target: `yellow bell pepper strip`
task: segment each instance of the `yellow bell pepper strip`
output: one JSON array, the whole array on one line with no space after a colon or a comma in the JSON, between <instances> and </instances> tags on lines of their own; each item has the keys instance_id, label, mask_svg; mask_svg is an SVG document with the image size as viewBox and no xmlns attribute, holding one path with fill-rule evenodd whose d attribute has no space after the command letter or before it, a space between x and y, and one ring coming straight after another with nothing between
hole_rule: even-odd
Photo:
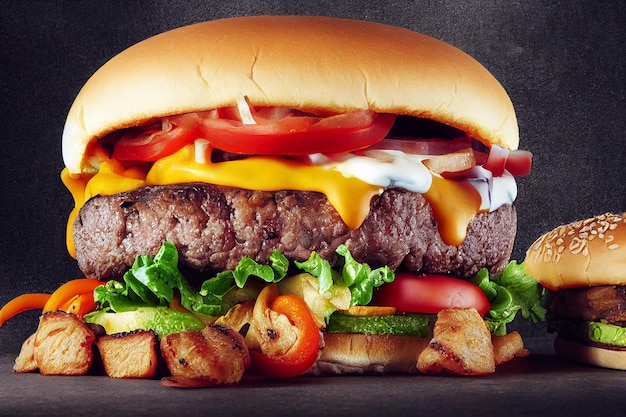
<instances>
[{"instance_id":1,"label":"yellow bell pepper strip","mask_svg":"<svg viewBox=\"0 0 626 417\"><path fill-rule=\"evenodd\" d=\"M250 349L252 370L262 375L280 379L296 377L307 371L317 360L321 336L317 325L306 303L301 297L289 294L277 295L276 285L272 284L263 290L277 296L270 298L268 305L270 311L266 309L264 315L269 320L263 320L259 331L263 334L260 346L261 350ZM284 346L283 337L289 340L288 346ZM262 298L264 293L258 297Z\"/></svg>"},{"instance_id":2,"label":"yellow bell pepper strip","mask_svg":"<svg viewBox=\"0 0 626 417\"><path fill-rule=\"evenodd\" d=\"M0 327L7 321L22 312L35 309L42 309L50 298L52 294L34 293L23 294L14 298L4 305L0 311Z\"/></svg>"},{"instance_id":3,"label":"yellow bell pepper strip","mask_svg":"<svg viewBox=\"0 0 626 417\"><path fill-rule=\"evenodd\" d=\"M96 287L106 284L96 279L84 278L69 281L59 287L52 295L43 308L43 313L52 311L63 310L63 306L71 300L77 295L88 294L87 298L90 296L93 301L93 292Z\"/></svg>"}]
</instances>

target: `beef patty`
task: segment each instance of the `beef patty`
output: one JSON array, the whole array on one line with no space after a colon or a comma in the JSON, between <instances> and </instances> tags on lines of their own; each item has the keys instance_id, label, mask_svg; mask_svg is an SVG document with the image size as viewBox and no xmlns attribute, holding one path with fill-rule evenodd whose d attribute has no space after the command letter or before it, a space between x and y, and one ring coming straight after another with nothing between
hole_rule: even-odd
<instances>
[{"instance_id":1,"label":"beef patty","mask_svg":"<svg viewBox=\"0 0 626 417\"><path fill-rule=\"evenodd\" d=\"M469 225L466 240L458 247L446 245L439 234L429 205L421 194L392 189L372 199L370 215L358 229L348 228L322 193L295 191L261 192L198 183L166 186L150 186L114 195L94 197L82 207L72 229L78 264L84 274L102 279L118 279L131 265L137 255L155 255L164 241L172 241L178 249L182 268L210 274L220 270L232 269L244 255L264 263L276 248L291 260L306 260L313 250L332 261L335 248L344 242L358 261L368 263L373 267L388 265L394 269L435 273L448 273L465 278L471 277L483 266L494 272L500 272L509 261L516 231L517 217L513 205L504 206L494 212L478 214Z\"/></svg>"},{"instance_id":2,"label":"beef patty","mask_svg":"<svg viewBox=\"0 0 626 417\"><path fill-rule=\"evenodd\" d=\"M548 316L549 322L561 319L566 319L588 321L601 321L622 326L626 325L626 286L616 285L604 285L600 286L564 289L554 293L552 299Z\"/></svg>"}]
</instances>

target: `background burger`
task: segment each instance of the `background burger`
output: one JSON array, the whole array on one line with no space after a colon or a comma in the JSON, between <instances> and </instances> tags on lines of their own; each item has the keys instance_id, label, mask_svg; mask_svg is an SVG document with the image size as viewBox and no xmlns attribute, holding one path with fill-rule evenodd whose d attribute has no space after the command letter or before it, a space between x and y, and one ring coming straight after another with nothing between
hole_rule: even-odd
<instances>
[{"instance_id":1,"label":"background burger","mask_svg":"<svg viewBox=\"0 0 626 417\"><path fill-rule=\"evenodd\" d=\"M276 251L291 262L304 262L316 257L341 269L352 260L378 272L382 267L399 272L392 283L377 282L374 303L400 313L434 313L450 307L475 310L480 317L492 308L482 293L458 290L480 271L501 274L509 262L516 230L515 176L529 173L531 155L518 149L518 129L512 103L499 82L477 61L452 46L417 33L380 24L323 17L264 17L224 19L188 26L158 35L132 46L107 62L83 86L69 112L63 134L63 181L74 197L75 206L68 223L68 249L85 275L102 281L126 279L128 272L147 267L168 243L175 247L177 268L206 297L205 278L238 268L243 258L259 264L270 264ZM241 302L264 293L242 285L235 298ZM387 344L366 342L362 355ZM399 357L398 350L385 353L387 358ZM427 293L427 297L405 297ZM185 294L186 285L176 289Z\"/></svg>"},{"instance_id":2,"label":"background burger","mask_svg":"<svg viewBox=\"0 0 626 417\"><path fill-rule=\"evenodd\" d=\"M553 294L547 318L549 330L557 334L554 344L555 353L567 359L602 367L626 370L626 331L623 326L626 321L625 307L626 297L626 258L624 242L626 235L626 217L622 214L606 214L560 226L538 238L527 252L525 263L527 271Z\"/></svg>"}]
</instances>

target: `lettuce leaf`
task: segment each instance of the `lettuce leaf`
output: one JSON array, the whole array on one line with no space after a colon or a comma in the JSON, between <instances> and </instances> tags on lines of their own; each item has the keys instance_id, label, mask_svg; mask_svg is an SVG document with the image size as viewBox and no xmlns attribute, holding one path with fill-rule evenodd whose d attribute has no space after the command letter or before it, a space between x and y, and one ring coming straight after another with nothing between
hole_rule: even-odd
<instances>
[{"instance_id":1,"label":"lettuce leaf","mask_svg":"<svg viewBox=\"0 0 626 417\"><path fill-rule=\"evenodd\" d=\"M208 302L189 285L178 269L178 253L174 245L166 241L155 256L138 256L135 260L133 266L124 274L122 282L114 281L109 281L103 286L97 288L94 292L94 300L100 304L100 309L116 312L132 311L140 307L168 306L172 303L176 289L180 294L181 304L189 310L204 314L210 314L214 311Z\"/></svg>"},{"instance_id":2,"label":"lettuce leaf","mask_svg":"<svg viewBox=\"0 0 626 417\"><path fill-rule=\"evenodd\" d=\"M486 315L485 319L493 334L498 335L506 335L506 324L512 322L520 310L524 319L529 319L536 323L545 320L546 310L547 291L531 276L526 273L524 263L519 264L515 261L511 261L501 274L490 275L486 268L481 269L471 281L481 288L491 303L491 308Z\"/></svg>"},{"instance_id":3,"label":"lettuce leaf","mask_svg":"<svg viewBox=\"0 0 626 417\"><path fill-rule=\"evenodd\" d=\"M330 289L333 285L344 285L348 287L351 293L351 306L369 304L373 296L373 289L387 282L392 282L395 277L394 272L387 266L382 267L372 270L368 264L364 263L360 263L355 260L346 246L342 244L336 250L337 254L343 256L343 261L337 262L341 268L341 273L331 268L330 262L322 258L314 251L306 262L295 262L296 266L319 279L320 287L320 293L324 293Z\"/></svg>"},{"instance_id":4,"label":"lettuce leaf","mask_svg":"<svg viewBox=\"0 0 626 417\"><path fill-rule=\"evenodd\" d=\"M224 315L231 306L231 301L226 302L225 297L233 290L243 288L251 277L267 283L276 283L286 277L290 269L290 263L284 255L277 250L270 256L268 265L258 263L245 256L234 269L221 272L203 282L199 291L195 291L178 270L178 249L170 242L165 242L155 256L138 256L133 265L124 275L122 281L109 281L94 291L95 301L99 303L101 310L116 312L131 311L143 307L170 306L178 292L182 306L193 312L213 316ZM344 285L349 287L352 296L351 305L364 305L371 301L373 288L393 280L395 274L387 267L372 269L366 264L361 264L355 261L346 247L342 244L336 251L343 257L342 272L334 270L328 261L323 259L314 251L306 262L294 262L297 268L314 276L319 280L319 292L325 295L333 285Z\"/></svg>"}]
</instances>

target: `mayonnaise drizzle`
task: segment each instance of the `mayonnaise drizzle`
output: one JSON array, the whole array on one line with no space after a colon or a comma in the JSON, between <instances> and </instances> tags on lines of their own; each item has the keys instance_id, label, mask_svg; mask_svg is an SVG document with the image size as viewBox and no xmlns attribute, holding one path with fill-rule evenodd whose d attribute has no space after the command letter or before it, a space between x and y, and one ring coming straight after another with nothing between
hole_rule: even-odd
<instances>
[{"instance_id":1,"label":"mayonnaise drizzle","mask_svg":"<svg viewBox=\"0 0 626 417\"><path fill-rule=\"evenodd\" d=\"M350 154L335 158L328 158L321 155L314 155L309 158L311 163L327 169L337 170L347 177L357 178L366 183L387 188L400 188L419 193L426 193L432 184L433 173L421 162L430 156L409 154L398 150L379 150L380 158ZM481 198L481 211L493 211L506 204L512 204L517 196L517 186L513 175L506 171L502 176L494 177L489 170L482 167L475 167L465 181L472 185L477 191Z\"/></svg>"}]
</instances>

